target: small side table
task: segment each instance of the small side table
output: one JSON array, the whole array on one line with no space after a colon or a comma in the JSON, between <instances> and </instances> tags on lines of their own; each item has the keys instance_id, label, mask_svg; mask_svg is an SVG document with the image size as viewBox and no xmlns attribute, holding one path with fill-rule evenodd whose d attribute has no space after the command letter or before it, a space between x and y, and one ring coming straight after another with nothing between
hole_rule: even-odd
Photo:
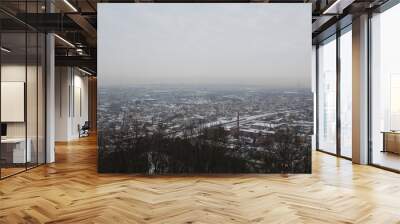
<instances>
[{"instance_id":1,"label":"small side table","mask_svg":"<svg viewBox=\"0 0 400 224\"><path fill-rule=\"evenodd\" d=\"M383 148L382 152L389 152L393 153L400 154L400 131L384 131L380 133L384 134L383 135Z\"/></svg>"}]
</instances>

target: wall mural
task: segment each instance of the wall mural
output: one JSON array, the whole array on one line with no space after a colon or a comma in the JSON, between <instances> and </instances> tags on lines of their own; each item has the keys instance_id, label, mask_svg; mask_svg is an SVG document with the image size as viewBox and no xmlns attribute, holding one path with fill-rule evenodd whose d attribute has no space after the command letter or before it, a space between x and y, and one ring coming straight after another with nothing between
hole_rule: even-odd
<instances>
[{"instance_id":1,"label":"wall mural","mask_svg":"<svg viewBox=\"0 0 400 224\"><path fill-rule=\"evenodd\" d=\"M98 28L98 84L99 88L98 119L99 172L119 172L152 174L213 173L311 173L311 137L313 133L313 95L311 87L311 4L116 4L104 3L99 5Z\"/></svg>"}]
</instances>

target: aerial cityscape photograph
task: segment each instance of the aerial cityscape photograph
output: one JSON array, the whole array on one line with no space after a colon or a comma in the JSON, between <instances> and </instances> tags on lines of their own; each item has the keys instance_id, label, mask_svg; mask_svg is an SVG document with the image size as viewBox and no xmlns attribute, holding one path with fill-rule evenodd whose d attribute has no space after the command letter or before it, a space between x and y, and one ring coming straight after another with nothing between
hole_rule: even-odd
<instances>
[{"instance_id":1,"label":"aerial cityscape photograph","mask_svg":"<svg viewBox=\"0 0 400 224\"><path fill-rule=\"evenodd\" d=\"M289 21L292 15L308 16L308 6L285 9L285 16L281 10L284 5L220 4L167 4L162 7L142 4L133 7L109 5L101 8L99 48L98 103L97 111L98 171L104 173L176 174L249 173L311 173L311 150L313 131L314 94L311 87L311 48L309 43L308 20L295 21L294 29L282 29L281 24ZM130 28L115 26L117 20L132 20ZM107 44L106 39L116 40L111 44ZM292 39L295 34L298 38Z\"/></svg>"}]
</instances>

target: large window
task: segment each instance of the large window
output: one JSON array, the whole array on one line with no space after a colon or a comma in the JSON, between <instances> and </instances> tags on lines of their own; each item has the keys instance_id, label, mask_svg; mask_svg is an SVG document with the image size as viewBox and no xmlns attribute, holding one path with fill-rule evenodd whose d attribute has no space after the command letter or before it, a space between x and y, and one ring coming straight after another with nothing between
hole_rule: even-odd
<instances>
[{"instance_id":1,"label":"large window","mask_svg":"<svg viewBox=\"0 0 400 224\"><path fill-rule=\"evenodd\" d=\"M318 97L317 95L318 103L318 131L317 135L318 143L318 149L327 152L348 158L352 158L352 30L350 25L338 32L339 36L334 35L319 44L318 51Z\"/></svg>"},{"instance_id":2,"label":"large window","mask_svg":"<svg viewBox=\"0 0 400 224\"><path fill-rule=\"evenodd\" d=\"M45 35L26 24L4 14L0 14L0 19L9 21L6 23L0 22L5 27L0 27L0 44L1 50L0 65L1 69L0 78L1 102L0 107L1 133L0 156L0 179L37 166L45 162L45 62ZM35 13L43 10L41 1L36 1L27 3L19 2L18 6L21 12ZM2 2L0 6L8 6Z\"/></svg>"},{"instance_id":3,"label":"large window","mask_svg":"<svg viewBox=\"0 0 400 224\"><path fill-rule=\"evenodd\" d=\"M398 26L400 19L400 5L397 5L384 12L373 16L371 20L372 24L372 51L371 96L371 138L372 142L371 155L372 163L376 165L382 166L393 169L400 170L400 83L400 65L399 61L400 43L400 32Z\"/></svg>"},{"instance_id":4,"label":"large window","mask_svg":"<svg viewBox=\"0 0 400 224\"><path fill-rule=\"evenodd\" d=\"M352 37L351 26L348 26L342 33L340 37L340 150L341 156L352 158Z\"/></svg>"},{"instance_id":5,"label":"large window","mask_svg":"<svg viewBox=\"0 0 400 224\"><path fill-rule=\"evenodd\" d=\"M337 75L336 70L336 51L336 37L334 36L324 43L320 44L318 50L318 149L332 153L336 153L336 90L336 79Z\"/></svg>"}]
</instances>

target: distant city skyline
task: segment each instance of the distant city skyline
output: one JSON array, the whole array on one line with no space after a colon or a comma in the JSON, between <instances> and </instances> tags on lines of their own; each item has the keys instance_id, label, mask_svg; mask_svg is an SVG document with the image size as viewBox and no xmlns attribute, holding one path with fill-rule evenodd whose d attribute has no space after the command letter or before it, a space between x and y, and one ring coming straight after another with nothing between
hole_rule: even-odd
<instances>
[{"instance_id":1,"label":"distant city skyline","mask_svg":"<svg viewBox=\"0 0 400 224\"><path fill-rule=\"evenodd\" d=\"M106 86L155 85L228 85L259 86L271 88L311 88L311 27L311 4L149 4L114 4L100 3L99 7L98 36L98 51L99 87Z\"/></svg>"}]
</instances>

